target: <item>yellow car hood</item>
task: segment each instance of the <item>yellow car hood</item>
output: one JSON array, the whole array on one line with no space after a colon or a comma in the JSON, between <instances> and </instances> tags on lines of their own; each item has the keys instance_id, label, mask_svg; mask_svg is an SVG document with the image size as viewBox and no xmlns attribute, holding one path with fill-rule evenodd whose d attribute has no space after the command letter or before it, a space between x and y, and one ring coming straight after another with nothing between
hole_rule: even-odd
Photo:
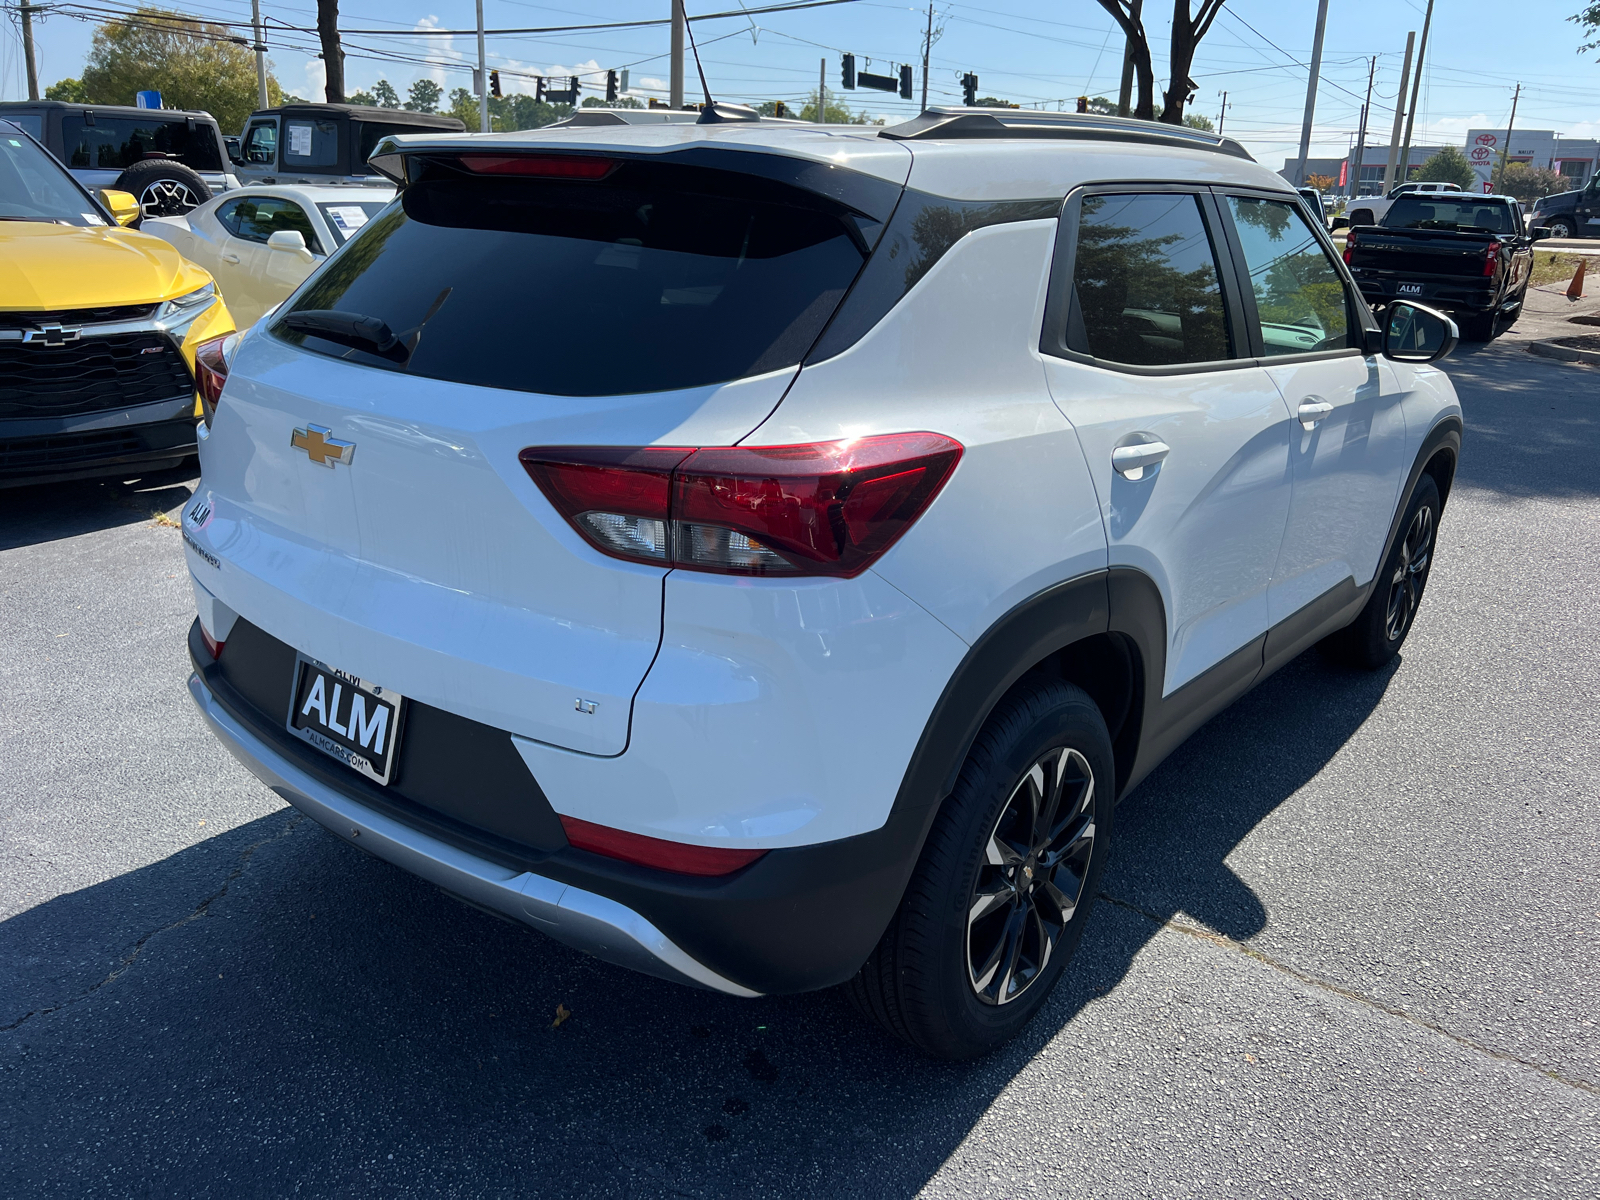
<instances>
[{"instance_id":1,"label":"yellow car hood","mask_svg":"<svg viewBox=\"0 0 1600 1200\"><path fill-rule=\"evenodd\" d=\"M208 272L184 259L169 242L131 230L106 227L77 227L31 222L0 221L0 311L52 310L145 304L167 299L198 289L212 280Z\"/></svg>"}]
</instances>

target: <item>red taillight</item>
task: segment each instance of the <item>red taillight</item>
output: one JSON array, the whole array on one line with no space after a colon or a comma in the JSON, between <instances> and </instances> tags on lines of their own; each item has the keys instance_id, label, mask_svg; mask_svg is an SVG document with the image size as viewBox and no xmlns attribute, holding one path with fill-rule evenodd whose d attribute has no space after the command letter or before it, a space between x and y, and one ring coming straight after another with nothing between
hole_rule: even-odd
<instances>
[{"instance_id":1,"label":"red taillight","mask_svg":"<svg viewBox=\"0 0 1600 1200\"><path fill-rule=\"evenodd\" d=\"M1346 241L1346 245L1343 253L1343 257L1346 264L1351 264L1353 253L1357 243L1356 233L1351 229L1347 234Z\"/></svg>"},{"instance_id":2,"label":"red taillight","mask_svg":"<svg viewBox=\"0 0 1600 1200\"><path fill-rule=\"evenodd\" d=\"M225 645L223 641L216 639L202 622L201 627L202 640L213 659L219 659Z\"/></svg>"},{"instance_id":3,"label":"red taillight","mask_svg":"<svg viewBox=\"0 0 1600 1200\"><path fill-rule=\"evenodd\" d=\"M1496 272L1498 265L1499 255L1502 248L1501 243L1494 241L1485 248L1485 259L1482 272L1483 277L1492 277Z\"/></svg>"},{"instance_id":4,"label":"red taillight","mask_svg":"<svg viewBox=\"0 0 1600 1200\"><path fill-rule=\"evenodd\" d=\"M195 354L195 376L197 388L203 403L203 410L208 426L218 404L228 376L229 368L225 353L225 344L235 334L229 334L198 344Z\"/></svg>"},{"instance_id":5,"label":"red taillight","mask_svg":"<svg viewBox=\"0 0 1600 1200\"><path fill-rule=\"evenodd\" d=\"M464 168L477 174L588 180L597 180L605 177L618 165L617 160L583 155L499 155L470 153L459 155L459 162Z\"/></svg>"},{"instance_id":6,"label":"red taillight","mask_svg":"<svg viewBox=\"0 0 1600 1200\"><path fill-rule=\"evenodd\" d=\"M962 445L943 435L918 432L782 447L662 448L528 448L520 456L526 470L562 515L598 549L621 558L698 570L751 575L826 575L853 578L884 553L930 504L959 462Z\"/></svg>"},{"instance_id":7,"label":"red taillight","mask_svg":"<svg viewBox=\"0 0 1600 1200\"><path fill-rule=\"evenodd\" d=\"M737 849L691 845L622 831L562 815L560 820L568 840L576 848L644 866L696 876L719 876L733 873L763 856L767 851L760 849Z\"/></svg>"}]
</instances>

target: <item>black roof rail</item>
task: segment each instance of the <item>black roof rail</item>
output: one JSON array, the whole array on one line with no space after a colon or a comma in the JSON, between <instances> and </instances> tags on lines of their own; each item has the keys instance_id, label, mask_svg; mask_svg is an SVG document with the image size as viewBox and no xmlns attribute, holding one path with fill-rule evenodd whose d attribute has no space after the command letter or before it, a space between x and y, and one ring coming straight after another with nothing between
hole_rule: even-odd
<instances>
[{"instance_id":1,"label":"black roof rail","mask_svg":"<svg viewBox=\"0 0 1600 1200\"><path fill-rule=\"evenodd\" d=\"M1239 142L1211 133L1183 126L1106 115L934 106L907 122L881 130L879 136L897 140L978 140L1014 138L1113 141L1212 151L1255 162Z\"/></svg>"}]
</instances>

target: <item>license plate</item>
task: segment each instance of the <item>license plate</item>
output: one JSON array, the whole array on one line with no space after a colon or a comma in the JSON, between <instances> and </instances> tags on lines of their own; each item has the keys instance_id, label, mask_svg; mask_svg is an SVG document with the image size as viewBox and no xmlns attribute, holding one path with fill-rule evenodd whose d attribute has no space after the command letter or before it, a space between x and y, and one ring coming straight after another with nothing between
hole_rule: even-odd
<instances>
[{"instance_id":1,"label":"license plate","mask_svg":"<svg viewBox=\"0 0 1600 1200\"><path fill-rule=\"evenodd\" d=\"M296 656L294 697L286 727L293 734L381 785L391 778L406 700L399 694L300 654Z\"/></svg>"},{"instance_id":2,"label":"license plate","mask_svg":"<svg viewBox=\"0 0 1600 1200\"><path fill-rule=\"evenodd\" d=\"M1410 295L1419 296L1423 294L1424 289L1424 285L1417 283L1401 283L1397 285L1397 293L1401 295Z\"/></svg>"}]
</instances>

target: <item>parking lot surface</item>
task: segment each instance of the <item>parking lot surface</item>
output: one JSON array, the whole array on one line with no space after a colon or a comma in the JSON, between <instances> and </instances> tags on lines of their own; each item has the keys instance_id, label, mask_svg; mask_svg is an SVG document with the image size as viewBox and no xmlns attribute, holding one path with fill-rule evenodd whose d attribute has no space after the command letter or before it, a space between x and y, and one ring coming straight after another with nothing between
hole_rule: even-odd
<instances>
[{"instance_id":1,"label":"parking lot surface","mask_svg":"<svg viewBox=\"0 0 1600 1200\"><path fill-rule=\"evenodd\" d=\"M332 838L259 785L206 733L183 688L192 604L175 516L194 483L184 474L0 494L0 1193L8 1195L552 1195L1591 1196L1600 1194L1600 684L1600 373L1527 355L1534 318L1512 336L1446 360L1467 408L1466 444L1423 611L1398 664L1371 676L1336 670L1309 653L1206 726L1124 802L1103 896L1063 986L1020 1041L976 1064L932 1064L881 1038L834 993L742 1002L625 973L472 909Z\"/></svg>"}]
</instances>

